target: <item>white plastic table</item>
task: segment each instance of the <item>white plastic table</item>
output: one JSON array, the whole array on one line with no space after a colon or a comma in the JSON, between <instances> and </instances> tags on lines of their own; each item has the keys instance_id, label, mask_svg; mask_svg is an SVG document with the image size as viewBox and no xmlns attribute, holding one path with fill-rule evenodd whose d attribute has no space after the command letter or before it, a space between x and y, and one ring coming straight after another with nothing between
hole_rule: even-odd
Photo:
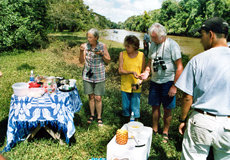
<instances>
[{"instance_id":1,"label":"white plastic table","mask_svg":"<svg viewBox=\"0 0 230 160\"><path fill-rule=\"evenodd\" d=\"M133 138L130 138L132 134L132 133L129 132L129 138L127 144L123 145L119 145L116 141L116 134L112 139L107 145L107 155L106 160L112 160L116 158L118 159L122 159L126 158L129 160L147 160L150 153L151 144L152 140L152 128L144 126L142 132L134 135L139 142L139 144L145 144L144 146L140 147L136 147L137 144ZM121 129L127 129L127 124L124 124Z\"/></svg>"}]
</instances>

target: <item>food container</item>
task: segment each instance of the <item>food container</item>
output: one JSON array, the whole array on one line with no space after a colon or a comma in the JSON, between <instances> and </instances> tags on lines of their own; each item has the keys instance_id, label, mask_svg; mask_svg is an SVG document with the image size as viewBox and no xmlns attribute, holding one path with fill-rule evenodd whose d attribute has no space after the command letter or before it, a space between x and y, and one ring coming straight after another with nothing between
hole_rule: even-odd
<instances>
[{"instance_id":1,"label":"food container","mask_svg":"<svg viewBox=\"0 0 230 160\"><path fill-rule=\"evenodd\" d=\"M16 83L12 85L13 91L14 91L14 95L19 96L26 96L28 93L29 84L24 82L18 82L20 83Z\"/></svg>"},{"instance_id":2,"label":"food container","mask_svg":"<svg viewBox=\"0 0 230 160\"><path fill-rule=\"evenodd\" d=\"M116 142L121 145L123 145L127 143L128 139L128 131L126 130L118 129L116 133Z\"/></svg>"},{"instance_id":3,"label":"food container","mask_svg":"<svg viewBox=\"0 0 230 160\"><path fill-rule=\"evenodd\" d=\"M69 81L70 83L69 79L63 79L65 80L61 80L60 83L62 85L69 85Z\"/></svg>"},{"instance_id":4,"label":"food container","mask_svg":"<svg viewBox=\"0 0 230 160\"><path fill-rule=\"evenodd\" d=\"M128 126L128 131L132 133L139 133L143 130L143 126L144 126L141 122L133 121L134 122L129 122L127 126Z\"/></svg>"},{"instance_id":5,"label":"food container","mask_svg":"<svg viewBox=\"0 0 230 160\"><path fill-rule=\"evenodd\" d=\"M29 91L27 95L29 97L33 97L37 98L42 96L45 92L45 89L43 88L29 88L29 90L27 91Z\"/></svg>"},{"instance_id":6,"label":"food container","mask_svg":"<svg viewBox=\"0 0 230 160\"><path fill-rule=\"evenodd\" d=\"M29 88L37 88L41 86L42 85L35 83L37 82L33 82L29 83Z\"/></svg>"},{"instance_id":7,"label":"food container","mask_svg":"<svg viewBox=\"0 0 230 160\"><path fill-rule=\"evenodd\" d=\"M69 85L72 87L76 86L76 79L69 79Z\"/></svg>"}]
</instances>

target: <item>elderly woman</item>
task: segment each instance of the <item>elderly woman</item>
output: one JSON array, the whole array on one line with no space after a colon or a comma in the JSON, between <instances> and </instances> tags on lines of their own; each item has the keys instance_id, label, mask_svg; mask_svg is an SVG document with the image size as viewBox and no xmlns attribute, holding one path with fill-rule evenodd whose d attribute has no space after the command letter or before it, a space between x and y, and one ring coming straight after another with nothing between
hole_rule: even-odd
<instances>
[{"instance_id":1,"label":"elderly woman","mask_svg":"<svg viewBox=\"0 0 230 160\"><path fill-rule=\"evenodd\" d=\"M134 116L136 120L140 117L140 106L141 86L142 80L139 80L138 77L145 68L145 56L142 52L138 51L139 47L139 40L136 36L132 35L129 35L125 37L124 44L126 51L120 52L119 61L119 74L121 74L121 90L122 98L123 116L127 117L128 122L129 121L131 112L134 112Z\"/></svg>"},{"instance_id":2,"label":"elderly woman","mask_svg":"<svg viewBox=\"0 0 230 160\"><path fill-rule=\"evenodd\" d=\"M97 29L93 28L86 33L86 35L88 42L81 45L80 48L80 55L79 59L80 63L84 63L85 62L84 68L82 76L83 77L84 93L88 95L89 95L89 104L91 116L90 117L87 121L87 123L91 123L94 119L95 108L96 108L97 114L97 120L98 126L102 126L103 124L101 116L102 110L102 97L105 93L105 66L104 62L109 63L111 59L106 45L102 43L98 42L99 37L99 33Z\"/></svg>"}]
</instances>

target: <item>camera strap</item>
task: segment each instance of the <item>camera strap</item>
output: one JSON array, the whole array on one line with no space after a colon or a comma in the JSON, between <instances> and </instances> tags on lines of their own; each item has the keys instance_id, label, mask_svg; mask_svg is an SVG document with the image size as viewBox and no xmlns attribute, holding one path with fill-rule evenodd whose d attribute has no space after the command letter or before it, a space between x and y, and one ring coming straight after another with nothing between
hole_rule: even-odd
<instances>
[{"instance_id":1,"label":"camera strap","mask_svg":"<svg viewBox=\"0 0 230 160\"><path fill-rule=\"evenodd\" d=\"M162 56L162 61L163 59L164 51L165 45L165 42L167 38L166 37L164 43L163 41L164 44L161 45L163 45ZM155 58L157 58L158 52L158 44L156 44L156 54Z\"/></svg>"}]
</instances>

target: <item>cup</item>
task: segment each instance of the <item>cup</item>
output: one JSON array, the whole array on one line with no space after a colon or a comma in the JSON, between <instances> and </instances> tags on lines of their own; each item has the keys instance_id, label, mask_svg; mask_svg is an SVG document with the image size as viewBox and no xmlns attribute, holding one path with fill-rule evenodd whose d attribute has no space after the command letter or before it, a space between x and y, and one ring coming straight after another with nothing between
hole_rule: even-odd
<instances>
[{"instance_id":1,"label":"cup","mask_svg":"<svg viewBox=\"0 0 230 160\"><path fill-rule=\"evenodd\" d=\"M69 79L69 83L71 87L77 86L76 85L76 79Z\"/></svg>"}]
</instances>

